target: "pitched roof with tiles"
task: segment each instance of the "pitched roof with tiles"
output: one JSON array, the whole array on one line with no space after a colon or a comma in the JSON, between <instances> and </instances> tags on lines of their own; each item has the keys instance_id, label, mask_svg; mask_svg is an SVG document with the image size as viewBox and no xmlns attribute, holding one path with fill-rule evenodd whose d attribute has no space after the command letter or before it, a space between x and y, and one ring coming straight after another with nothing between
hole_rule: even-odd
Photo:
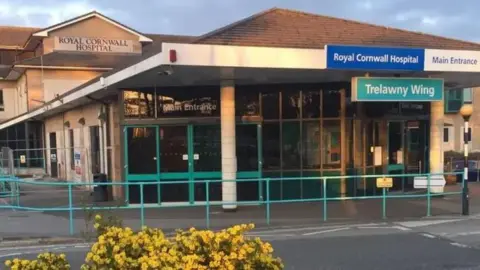
<instances>
[{"instance_id":1,"label":"pitched roof with tiles","mask_svg":"<svg viewBox=\"0 0 480 270\"><path fill-rule=\"evenodd\" d=\"M31 34L40 29L40 28L27 27L7 26L0 26L0 47L15 47L22 48L31 35Z\"/></svg>"},{"instance_id":2,"label":"pitched roof with tiles","mask_svg":"<svg viewBox=\"0 0 480 270\"><path fill-rule=\"evenodd\" d=\"M257 14L201 36L194 43L221 45L256 46L303 48L322 48L327 44L364 45L371 46L389 46L446 49L480 50L480 44L411 31L381 26L355 21L285 9L275 8Z\"/></svg>"}]
</instances>

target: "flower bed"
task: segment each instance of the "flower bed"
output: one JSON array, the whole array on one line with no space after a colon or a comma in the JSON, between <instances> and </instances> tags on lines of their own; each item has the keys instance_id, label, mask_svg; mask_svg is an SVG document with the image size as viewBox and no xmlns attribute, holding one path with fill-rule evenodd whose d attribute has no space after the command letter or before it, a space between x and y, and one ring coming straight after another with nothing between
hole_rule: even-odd
<instances>
[{"instance_id":1,"label":"flower bed","mask_svg":"<svg viewBox=\"0 0 480 270\"><path fill-rule=\"evenodd\" d=\"M273 249L271 245L258 238L245 237L245 233L254 228L253 224L238 225L216 232L205 230L197 230L193 228L187 231L178 230L173 238L167 238L161 230L144 227L140 232L135 232L128 228L123 228L104 225L101 216L97 216L95 226L99 234L97 240L86 255L85 262L81 269L85 270L102 269L186 269L266 269L284 269L280 258L273 256ZM57 255L49 253L38 256L45 256L52 267L44 268L40 266L39 262L22 260L7 261L5 265L11 269L26 270L47 269L69 269L70 267L63 254Z\"/></svg>"}]
</instances>

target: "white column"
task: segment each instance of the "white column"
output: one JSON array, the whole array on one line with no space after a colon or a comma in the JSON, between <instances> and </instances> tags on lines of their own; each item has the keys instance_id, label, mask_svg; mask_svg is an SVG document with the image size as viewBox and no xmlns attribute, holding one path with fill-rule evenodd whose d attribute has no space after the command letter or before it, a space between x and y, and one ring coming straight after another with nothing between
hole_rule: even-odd
<instances>
[{"instance_id":1,"label":"white column","mask_svg":"<svg viewBox=\"0 0 480 270\"><path fill-rule=\"evenodd\" d=\"M221 82L221 141L222 163L222 202L224 202L223 207L224 210L236 210L237 206L232 204L237 201L236 186L236 174L237 170L236 149L235 114L235 89L233 80L226 80Z\"/></svg>"},{"instance_id":2,"label":"white column","mask_svg":"<svg viewBox=\"0 0 480 270\"><path fill-rule=\"evenodd\" d=\"M444 164L443 141L444 119L444 101L439 101L431 103L430 126L430 143L429 150L430 148L429 157L430 173L444 173ZM440 193L444 191L444 187L431 187L430 190L434 193Z\"/></svg>"}]
</instances>

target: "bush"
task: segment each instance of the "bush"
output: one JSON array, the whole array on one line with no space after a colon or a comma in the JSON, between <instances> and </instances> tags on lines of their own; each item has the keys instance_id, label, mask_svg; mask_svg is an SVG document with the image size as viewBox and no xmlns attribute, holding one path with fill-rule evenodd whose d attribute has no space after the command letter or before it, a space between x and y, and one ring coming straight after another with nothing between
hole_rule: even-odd
<instances>
[{"instance_id":1,"label":"bush","mask_svg":"<svg viewBox=\"0 0 480 270\"><path fill-rule=\"evenodd\" d=\"M4 265L13 270L45 270L43 269L52 270L65 270L70 269L70 266L66 259L66 256L63 254L57 255L53 253L45 253L38 255L37 260L20 260L22 259L7 260Z\"/></svg>"},{"instance_id":2,"label":"bush","mask_svg":"<svg viewBox=\"0 0 480 270\"><path fill-rule=\"evenodd\" d=\"M258 238L245 237L245 233L254 228L253 224L237 225L227 229L216 232L205 230L197 230L193 228L187 231L177 230L175 236L168 239L161 230L144 227L140 232L134 232L128 227L124 228L113 226L105 226L101 216L95 216L95 227L101 234L86 255L85 262L81 269L85 270L102 269L139 269L143 270L152 269L183 269L187 270L214 269L256 269L269 270L284 269L281 259L273 256L273 248L269 243L263 242ZM43 268L47 269L69 269L67 268ZM36 268L16 268L20 269L38 269Z\"/></svg>"}]
</instances>

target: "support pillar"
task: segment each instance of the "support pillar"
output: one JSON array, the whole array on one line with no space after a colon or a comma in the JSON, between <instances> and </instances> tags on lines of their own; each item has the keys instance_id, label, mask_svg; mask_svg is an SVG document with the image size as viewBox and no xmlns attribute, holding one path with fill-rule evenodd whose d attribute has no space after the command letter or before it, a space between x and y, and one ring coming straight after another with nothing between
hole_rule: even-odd
<instances>
[{"instance_id":1,"label":"support pillar","mask_svg":"<svg viewBox=\"0 0 480 270\"><path fill-rule=\"evenodd\" d=\"M235 211L238 207L234 204L237 201L236 186L237 162L236 155L236 139L235 106L235 88L233 80L225 80L221 82L221 128L221 142L222 164L222 195L223 209L227 211Z\"/></svg>"},{"instance_id":2,"label":"support pillar","mask_svg":"<svg viewBox=\"0 0 480 270\"><path fill-rule=\"evenodd\" d=\"M440 101L431 103L430 124L430 134L429 157L429 163L430 173L435 174L440 174L444 173L444 164L443 141L444 119L444 101ZM433 193L442 193L445 187L431 187L430 190Z\"/></svg>"}]
</instances>

